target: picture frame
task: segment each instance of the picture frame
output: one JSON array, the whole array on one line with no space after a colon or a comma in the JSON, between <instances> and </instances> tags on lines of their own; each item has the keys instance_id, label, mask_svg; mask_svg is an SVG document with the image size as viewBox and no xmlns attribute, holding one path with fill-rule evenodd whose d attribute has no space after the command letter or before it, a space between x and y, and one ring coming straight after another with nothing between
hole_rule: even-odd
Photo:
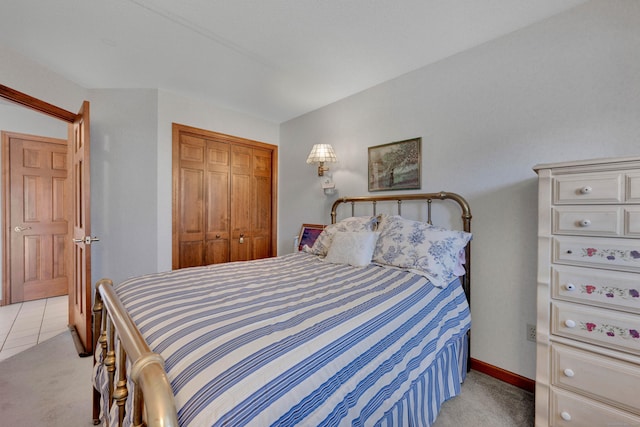
<instances>
[{"instance_id":1,"label":"picture frame","mask_svg":"<svg viewBox=\"0 0 640 427\"><path fill-rule=\"evenodd\" d=\"M305 244L311 248L317 238L327 225L319 224L302 224L298 239L298 251L301 251Z\"/></svg>"},{"instance_id":2,"label":"picture frame","mask_svg":"<svg viewBox=\"0 0 640 427\"><path fill-rule=\"evenodd\" d=\"M376 191L399 190L421 189L421 137L409 139L371 147L368 148L368 191L372 192Z\"/></svg>"}]
</instances>

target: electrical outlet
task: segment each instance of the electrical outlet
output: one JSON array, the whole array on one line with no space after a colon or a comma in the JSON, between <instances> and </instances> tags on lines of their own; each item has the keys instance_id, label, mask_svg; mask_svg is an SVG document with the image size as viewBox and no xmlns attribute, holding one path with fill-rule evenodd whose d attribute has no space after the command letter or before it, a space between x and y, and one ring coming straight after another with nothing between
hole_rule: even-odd
<instances>
[{"instance_id":1,"label":"electrical outlet","mask_svg":"<svg viewBox=\"0 0 640 427\"><path fill-rule=\"evenodd\" d=\"M536 326L531 324L527 324L526 327L526 339L529 341L536 342Z\"/></svg>"}]
</instances>

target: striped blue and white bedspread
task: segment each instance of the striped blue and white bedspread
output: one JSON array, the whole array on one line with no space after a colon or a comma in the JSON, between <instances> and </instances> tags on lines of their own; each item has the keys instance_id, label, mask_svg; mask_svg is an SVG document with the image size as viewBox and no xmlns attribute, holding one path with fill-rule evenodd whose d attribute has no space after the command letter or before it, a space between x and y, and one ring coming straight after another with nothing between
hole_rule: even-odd
<instances>
[{"instance_id":1,"label":"striped blue and white bedspread","mask_svg":"<svg viewBox=\"0 0 640 427\"><path fill-rule=\"evenodd\" d=\"M403 411L401 401L415 399L408 393L420 393L425 405L441 405L430 400L443 400L459 391L460 374L451 375L459 384L439 384L432 393L424 393L431 385L423 385L425 372L434 367L440 354L443 366L451 362L441 354L451 350L451 343L459 343L470 326L470 313L462 288L457 282L444 289L435 288L423 277L396 269L372 265L361 268L326 263L309 254L298 253L249 262L221 264L149 275L127 281L115 289L152 349L164 356L168 376L174 391L180 426L357 425L369 426L386 419L393 423L393 412ZM447 366L449 370L459 372L458 366Z\"/></svg>"}]
</instances>

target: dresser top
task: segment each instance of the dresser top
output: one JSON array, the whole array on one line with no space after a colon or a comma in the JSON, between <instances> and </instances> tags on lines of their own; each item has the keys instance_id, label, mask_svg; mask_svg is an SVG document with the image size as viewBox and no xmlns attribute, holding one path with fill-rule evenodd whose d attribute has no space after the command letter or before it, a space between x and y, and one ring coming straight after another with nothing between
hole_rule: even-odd
<instances>
[{"instance_id":1,"label":"dresser top","mask_svg":"<svg viewBox=\"0 0 640 427\"><path fill-rule=\"evenodd\" d=\"M640 162L640 156L633 156L629 157L607 158L600 158L584 160L562 162L541 164L535 165L532 169L537 172L542 169L550 169L580 166L594 166L607 164L608 165L612 165L625 166L627 163L630 166L637 166Z\"/></svg>"}]
</instances>

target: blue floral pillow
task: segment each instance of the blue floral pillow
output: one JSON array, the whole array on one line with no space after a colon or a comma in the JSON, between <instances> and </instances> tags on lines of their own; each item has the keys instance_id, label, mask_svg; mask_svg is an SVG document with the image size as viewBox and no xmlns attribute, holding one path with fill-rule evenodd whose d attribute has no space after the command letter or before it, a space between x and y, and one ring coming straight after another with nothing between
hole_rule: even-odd
<instances>
[{"instance_id":1,"label":"blue floral pillow","mask_svg":"<svg viewBox=\"0 0 640 427\"><path fill-rule=\"evenodd\" d=\"M372 216L360 216L358 217L350 217L333 224L327 226L318 237L310 249L306 244L303 248L303 251L317 255L326 256L332 241L334 235L338 232L368 232L373 231L377 223L377 218Z\"/></svg>"},{"instance_id":2,"label":"blue floral pillow","mask_svg":"<svg viewBox=\"0 0 640 427\"><path fill-rule=\"evenodd\" d=\"M408 220L398 216L385 216L380 221L378 228L379 236L373 258L374 262L398 267L410 270L426 277L436 286L444 288L460 274L460 253L471 239L472 234L461 231L449 230L422 222Z\"/></svg>"}]
</instances>

